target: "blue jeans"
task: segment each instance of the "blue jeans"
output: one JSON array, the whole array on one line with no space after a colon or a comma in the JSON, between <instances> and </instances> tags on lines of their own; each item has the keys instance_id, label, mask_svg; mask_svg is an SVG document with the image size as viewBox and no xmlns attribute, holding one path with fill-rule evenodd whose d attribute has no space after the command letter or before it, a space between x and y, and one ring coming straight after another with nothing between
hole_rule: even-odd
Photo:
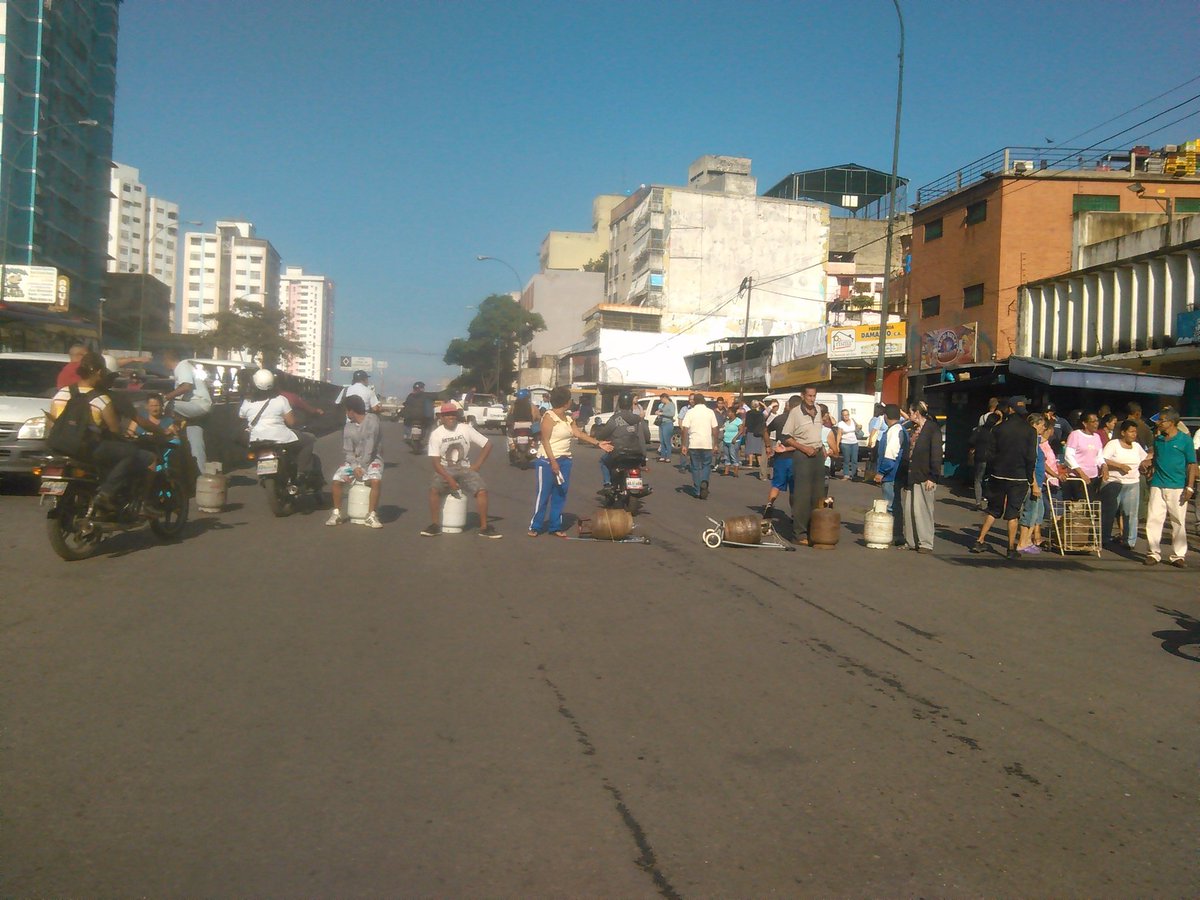
<instances>
[{"instance_id":1,"label":"blue jeans","mask_svg":"<svg viewBox=\"0 0 1200 900\"><path fill-rule=\"evenodd\" d=\"M1140 484L1123 484L1113 481L1106 482L1101 492L1102 508L1102 539L1107 541L1112 532L1113 523L1119 516L1122 520L1123 538L1128 547L1133 550L1136 546L1138 537L1138 521L1140 502Z\"/></svg>"},{"instance_id":2,"label":"blue jeans","mask_svg":"<svg viewBox=\"0 0 1200 900\"><path fill-rule=\"evenodd\" d=\"M852 479L857 477L857 469L859 449L859 444L856 443L852 444L842 444L841 449L843 457L843 477Z\"/></svg>"},{"instance_id":3,"label":"blue jeans","mask_svg":"<svg viewBox=\"0 0 1200 900\"><path fill-rule=\"evenodd\" d=\"M211 412L211 403L193 400L177 400L173 401L173 410L177 415L190 419L189 423L185 430L192 453L201 474L205 473L207 459L204 433L202 424L196 420L201 420Z\"/></svg>"},{"instance_id":4,"label":"blue jeans","mask_svg":"<svg viewBox=\"0 0 1200 900\"><path fill-rule=\"evenodd\" d=\"M674 429L674 422L664 420L659 426L659 458L663 460L670 460L673 454L672 449L672 437Z\"/></svg>"},{"instance_id":5,"label":"blue jeans","mask_svg":"<svg viewBox=\"0 0 1200 900\"><path fill-rule=\"evenodd\" d=\"M721 461L723 465L736 468L739 464L738 457L738 444L735 442L723 442L723 448L722 459Z\"/></svg>"},{"instance_id":6,"label":"blue jeans","mask_svg":"<svg viewBox=\"0 0 1200 900\"><path fill-rule=\"evenodd\" d=\"M698 495L702 483L710 480L714 452L710 449L689 449L689 456L690 470L692 475L694 490Z\"/></svg>"},{"instance_id":7,"label":"blue jeans","mask_svg":"<svg viewBox=\"0 0 1200 900\"><path fill-rule=\"evenodd\" d=\"M529 528L530 532L540 532L544 530L559 532L563 530L562 514L568 492L572 462L571 457L561 457L556 460L564 482L558 485L548 460L540 458L534 461L538 487L535 503L535 509ZM549 517L548 526L546 523L547 513Z\"/></svg>"}]
</instances>

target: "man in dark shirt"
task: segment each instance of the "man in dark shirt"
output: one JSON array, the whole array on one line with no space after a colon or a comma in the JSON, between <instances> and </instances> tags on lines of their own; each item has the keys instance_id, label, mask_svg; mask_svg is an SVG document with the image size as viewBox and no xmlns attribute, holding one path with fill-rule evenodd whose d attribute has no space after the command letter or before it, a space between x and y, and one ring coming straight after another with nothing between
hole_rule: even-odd
<instances>
[{"instance_id":1,"label":"man in dark shirt","mask_svg":"<svg viewBox=\"0 0 1200 900\"><path fill-rule=\"evenodd\" d=\"M971 553L983 553L986 549L985 540L996 519L1004 518L1008 534L1007 556L1010 560L1019 558L1016 547L1020 511L1028 492L1038 489L1033 479L1038 445L1036 433L1026 420L1025 397L1015 396L1000 402L999 409L1003 411L1005 418L988 432L985 449L988 476L985 493L988 506L978 539L970 549Z\"/></svg>"}]
</instances>

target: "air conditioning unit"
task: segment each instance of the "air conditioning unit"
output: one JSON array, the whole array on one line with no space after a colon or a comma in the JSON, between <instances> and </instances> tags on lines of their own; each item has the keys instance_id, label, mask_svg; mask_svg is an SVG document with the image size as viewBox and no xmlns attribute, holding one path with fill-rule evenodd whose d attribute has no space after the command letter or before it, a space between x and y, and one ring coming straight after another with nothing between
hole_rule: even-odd
<instances>
[{"instance_id":1,"label":"air conditioning unit","mask_svg":"<svg viewBox=\"0 0 1200 900\"><path fill-rule=\"evenodd\" d=\"M1035 165L1034 161L1028 160L1018 160L1012 162L1012 172L1015 174L1031 174L1035 169Z\"/></svg>"}]
</instances>

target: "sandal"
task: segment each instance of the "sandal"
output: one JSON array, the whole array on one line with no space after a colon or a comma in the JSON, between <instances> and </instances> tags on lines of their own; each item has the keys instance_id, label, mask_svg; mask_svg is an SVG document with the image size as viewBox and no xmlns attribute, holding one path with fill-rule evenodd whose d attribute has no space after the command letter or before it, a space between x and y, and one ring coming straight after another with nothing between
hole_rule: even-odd
<instances>
[{"instance_id":1,"label":"sandal","mask_svg":"<svg viewBox=\"0 0 1200 900\"><path fill-rule=\"evenodd\" d=\"M567 539L569 538L568 532L560 531L557 531L549 533L556 537Z\"/></svg>"},{"instance_id":2,"label":"sandal","mask_svg":"<svg viewBox=\"0 0 1200 900\"><path fill-rule=\"evenodd\" d=\"M531 530L527 532L527 536L531 538L535 538L540 536L541 532Z\"/></svg>"}]
</instances>

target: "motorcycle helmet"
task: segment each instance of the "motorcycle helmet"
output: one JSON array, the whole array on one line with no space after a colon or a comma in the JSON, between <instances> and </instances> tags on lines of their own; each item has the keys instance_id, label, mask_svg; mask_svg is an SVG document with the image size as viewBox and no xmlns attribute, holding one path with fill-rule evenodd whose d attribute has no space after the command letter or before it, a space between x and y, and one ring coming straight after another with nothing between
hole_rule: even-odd
<instances>
[{"instance_id":1,"label":"motorcycle helmet","mask_svg":"<svg viewBox=\"0 0 1200 900\"><path fill-rule=\"evenodd\" d=\"M530 393L528 389L519 389L516 394L516 399L527 399L530 397Z\"/></svg>"},{"instance_id":2,"label":"motorcycle helmet","mask_svg":"<svg viewBox=\"0 0 1200 900\"><path fill-rule=\"evenodd\" d=\"M258 370L254 373L252 378L255 388L261 391L268 391L274 388L275 380L275 375L268 369L263 368Z\"/></svg>"},{"instance_id":3,"label":"motorcycle helmet","mask_svg":"<svg viewBox=\"0 0 1200 900\"><path fill-rule=\"evenodd\" d=\"M413 390L418 391L424 390L425 386L424 381L418 381L413 384Z\"/></svg>"},{"instance_id":4,"label":"motorcycle helmet","mask_svg":"<svg viewBox=\"0 0 1200 900\"><path fill-rule=\"evenodd\" d=\"M617 408L620 410L631 410L633 405L634 398L632 393L628 391L623 391L618 395L617 402Z\"/></svg>"}]
</instances>

